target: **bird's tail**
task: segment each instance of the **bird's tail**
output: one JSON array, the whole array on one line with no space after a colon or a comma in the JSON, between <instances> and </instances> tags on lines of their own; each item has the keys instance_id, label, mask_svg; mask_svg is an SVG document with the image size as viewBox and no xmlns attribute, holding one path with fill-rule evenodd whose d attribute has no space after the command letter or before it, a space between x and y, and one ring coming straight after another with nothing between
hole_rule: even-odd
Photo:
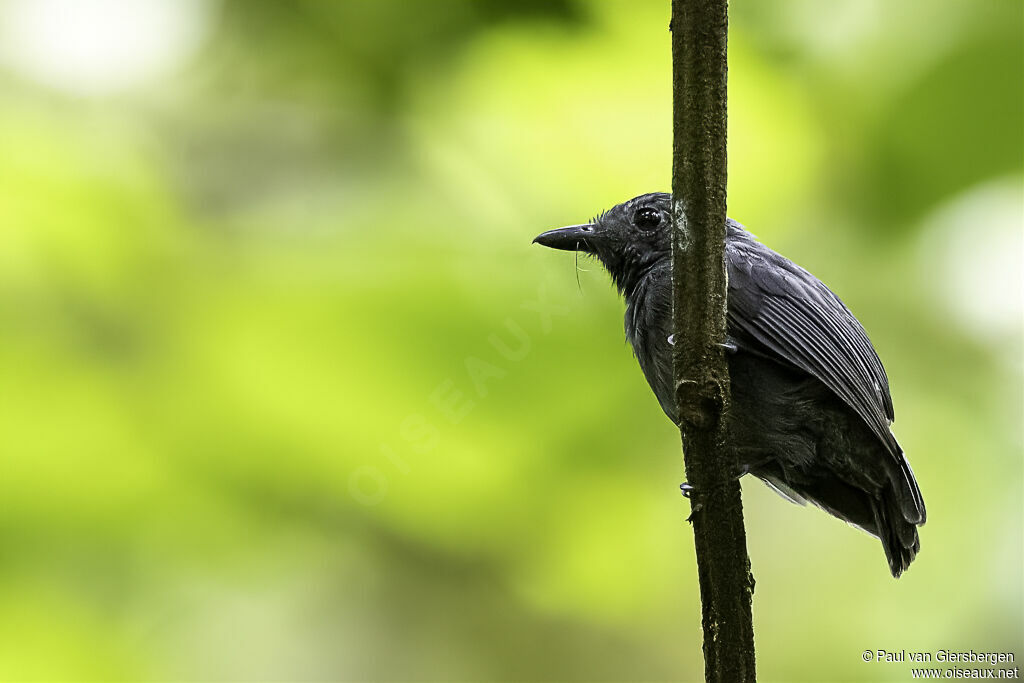
<instances>
[{"instance_id":1,"label":"bird's tail","mask_svg":"<svg viewBox=\"0 0 1024 683\"><path fill-rule=\"evenodd\" d=\"M886 490L882 494L881 499L872 500L872 509L874 516L874 529L865 529L880 538L892 575L897 578L908 568L920 549L920 542L916 526L903 516L898 505L894 501L890 491Z\"/></svg>"},{"instance_id":2,"label":"bird's tail","mask_svg":"<svg viewBox=\"0 0 1024 683\"><path fill-rule=\"evenodd\" d=\"M877 536L882 543L892 575L897 578L908 568L921 548L917 528L926 522L926 511L918 485L907 460L900 451L897 462L889 469L887 485L882 487L879 497L871 499L871 504L875 529L866 529Z\"/></svg>"},{"instance_id":3,"label":"bird's tail","mask_svg":"<svg viewBox=\"0 0 1024 683\"><path fill-rule=\"evenodd\" d=\"M909 566L921 548L917 529L927 518L919 487L901 451L897 459L886 453L881 461L884 465L870 492L831 473L797 483L787 482L781 471L762 469L755 473L772 488L791 501L800 504L810 501L827 512L880 539L892 574L898 578Z\"/></svg>"}]
</instances>

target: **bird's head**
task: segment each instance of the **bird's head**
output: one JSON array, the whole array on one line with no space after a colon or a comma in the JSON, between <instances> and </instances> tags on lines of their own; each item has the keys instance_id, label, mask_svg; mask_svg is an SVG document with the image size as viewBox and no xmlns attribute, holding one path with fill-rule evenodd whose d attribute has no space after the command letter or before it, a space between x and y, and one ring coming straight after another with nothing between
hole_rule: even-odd
<instances>
[{"instance_id":1,"label":"bird's head","mask_svg":"<svg viewBox=\"0 0 1024 683\"><path fill-rule=\"evenodd\" d=\"M644 275L657 265L670 262L671 254L670 234L671 216L671 195L664 193L652 193L639 196L617 205L585 224L574 225L547 231L537 236L533 241L549 248L581 252L597 257L609 272L620 291L628 295Z\"/></svg>"}]
</instances>

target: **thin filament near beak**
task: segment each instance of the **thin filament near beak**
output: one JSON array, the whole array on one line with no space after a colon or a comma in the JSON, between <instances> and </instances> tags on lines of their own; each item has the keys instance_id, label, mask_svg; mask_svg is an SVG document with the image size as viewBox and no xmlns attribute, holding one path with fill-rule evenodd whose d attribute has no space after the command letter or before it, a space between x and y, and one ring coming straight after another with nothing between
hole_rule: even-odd
<instances>
[{"instance_id":1,"label":"thin filament near beak","mask_svg":"<svg viewBox=\"0 0 1024 683\"><path fill-rule=\"evenodd\" d=\"M580 242L577 242L576 247L574 251L575 257L575 273L578 289L582 294L582 288L580 282L579 276L579 272L590 272L586 269L581 269L578 264L579 248Z\"/></svg>"}]
</instances>

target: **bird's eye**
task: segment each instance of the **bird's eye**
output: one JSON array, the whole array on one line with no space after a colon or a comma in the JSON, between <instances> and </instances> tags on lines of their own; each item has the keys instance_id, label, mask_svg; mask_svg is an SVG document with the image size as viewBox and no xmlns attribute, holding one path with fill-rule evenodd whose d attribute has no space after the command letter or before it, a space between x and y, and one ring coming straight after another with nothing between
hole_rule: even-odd
<instances>
[{"instance_id":1,"label":"bird's eye","mask_svg":"<svg viewBox=\"0 0 1024 683\"><path fill-rule=\"evenodd\" d=\"M634 223L639 230L644 231L653 231L661 224L661 214L657 209L646 207L638 210L634 217Z\"/></svg>"}]
</instances>

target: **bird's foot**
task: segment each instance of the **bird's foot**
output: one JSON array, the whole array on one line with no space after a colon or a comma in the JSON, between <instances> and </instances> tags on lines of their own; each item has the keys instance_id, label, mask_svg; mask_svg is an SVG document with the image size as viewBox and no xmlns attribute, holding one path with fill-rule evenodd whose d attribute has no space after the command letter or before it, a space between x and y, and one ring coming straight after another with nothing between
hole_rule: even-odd
<instances>
[{"instance_id":1,"label":"bird's foot","mask_svg":"<svg viewBox=\"0 0 1024 683\"><path fill-rule=\"evenodd\" d=\"M703 503L699 502L693 502L690 515L686 519L687 522L692 524L697 513L703 509ZM680 483L680 490L685 498L690 499L695 487L686 482Z\"/></svg>"},{"instance_id":2,"label":"bird's foot","mask_svg":"<svg viewBox=\"0 0 1024 683\"><path fill-rule=\"evenodd\" d=\"M679 486L682 495L686 498L691 498L692 492L696 490L695 487L687 482L683 482ZM735 478L737 479L741 478L750 472L750 465L745 464L740 466L737 474Z\"/></svg>"},{"instance_id":3,"label":"bird's foot","mask_svg":"<svg viewBox=\"0 0 1024 683\"><path fill-rule=\"evenodd\" d=\"M692 495L696 488L687 482L683 482L679 486L681 492L684 498L691 499ZM694 502L691 513L685 521L692 523L695 515L703 509L703 503L699 502ZM738 473L735 478L738 479L749 473L750 469L749 465L744 464L739 467Z\"/></svg>"}]
</instances>

